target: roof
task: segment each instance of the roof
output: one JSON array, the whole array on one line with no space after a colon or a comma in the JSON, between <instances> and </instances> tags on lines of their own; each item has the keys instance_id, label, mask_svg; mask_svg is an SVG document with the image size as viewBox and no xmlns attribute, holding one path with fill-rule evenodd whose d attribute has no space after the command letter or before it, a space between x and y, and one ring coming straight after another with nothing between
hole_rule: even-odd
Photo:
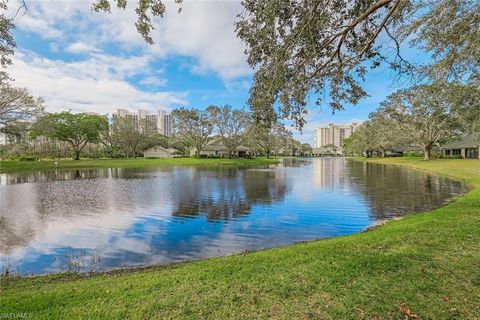
<instances>
[{"instance_id":1,"label":"roof","mask_svg":"<svg viewBox=\"0 0 480 320\"><path fill-rule=\"evenodd\" d=\"M145 151L146 153L153 152L162 152L173 153L179 151L173 148L169 148L167 149L160 146L155 146Z\"/></svg>"},{"instance_id":2,"label":"roof","mask_svg":"<svg viewBox=\"0 0 480 320\"><path fill-rule=\"evenodd\" d=\"M470 134L465 136L460 140L455 140L448 143L447 143L441 147L441 149L445 149L466 148L472 148L479 147L480 145L480 134Z\"/></svg>"},{"instance_id":3,"label":"roof","mask_svg":"<svg viewBox=\"0 0 480 320\"><path fill-rule=\"evenodd\" d=\"M221 140L222 139L216 138L215 138L212 140L206 145L205 146L202 151L227 151L227 149ZM248 151L251 149L245 146L241 145L240 145L235 148L236 151Z\"/></svg>"}]
</instances>

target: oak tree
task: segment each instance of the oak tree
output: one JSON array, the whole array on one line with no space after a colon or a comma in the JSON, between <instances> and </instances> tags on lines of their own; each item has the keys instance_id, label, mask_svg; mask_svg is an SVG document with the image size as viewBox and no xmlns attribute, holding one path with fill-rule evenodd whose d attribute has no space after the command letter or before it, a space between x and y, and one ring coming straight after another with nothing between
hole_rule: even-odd
<instances>
[{"instance_id":1,"label":"oak tree","mask_svg":"<svg viewBox=\"0 0 480 320\"><path fill-rule=\"evenodd\" d=\"M210 139L214 128L211 114L209 110L201 110L194 108L188 109L181 107L183 108L175 109L171 113L174 131L177 138L185 141L186 145L190 145L194 147L196 152L196 157L200 157L201 152Z\"/></svg>"},{"instance_id":2,"label":"oak tree","mask_svg":"<svg viewBox=\"0 0 480 320\"><path fill-rule=\"evenodd\" d=\"M31 133L32 137L44 136L66 142L72 147L74 154L74 159L79 160L82 151L88 143L95 143L99 142L100 136L100 132L104 130L108 125L108 121L105 116L93 115L82 113L74 114L70 112L63 112L59 113L53 113L40 117L33 127Z\"/></svg>"},{"instance_id":3,"label":"oak tree","mask_svg":"<svg viewBox=\"0 0 480 320\"><path fill-rule=\"evenodd\" d=\"M424 75L449 81L454 80L468 81L479 78L480 54L480 2L472 0L445 0L431 1L409 0L339 0L269 1L243 0L244 11L239 16L237 23L237 34L247 46L248 64L256 69L253 86L250 91L249 103L258 118L274 118L276 111L282 116L293 120L300 129L304 124L310 101L321 104L328 100L332 110L341 110L346 103L356 104L368 94L361 85L368 70L385 65L401 75L410 75L420 71ZM427 65L414 66L402 57L400 50L402 44L413 46L433 57Z\"/></svg>"},{"instance_id":4,"label":"oak tree","mask_svg":"<svg viewBox=\"0 0 480 320\"><path fill-rule=\"evenodd\" d=\"M44 112L44 100L39 97L35 97L29 93L27 89L14 87L8 84L0 85L0 125L3 126L11 122L26 121L30 121Z\"/></svg>"},{"instance_id":5,"label":"oak tree","mask_svg":"<svg viewBox=\"0 0 480 320\"><path fill-rule=\"evenodd\" d=\"M244 143L248 126L250 122L250 117L248 113L239 109L234 109L228 105L222 106L224 107L210 106L208 109L212 117L215 133L219 135L222 142L227 150L227 157L230 158L237 147Z\"/></svg>"}]
</instances>

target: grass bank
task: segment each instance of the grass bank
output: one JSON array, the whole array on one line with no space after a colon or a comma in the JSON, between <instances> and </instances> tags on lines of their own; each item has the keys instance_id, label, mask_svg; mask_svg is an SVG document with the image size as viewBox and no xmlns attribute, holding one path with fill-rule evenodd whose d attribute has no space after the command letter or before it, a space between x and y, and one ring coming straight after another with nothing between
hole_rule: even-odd
<instances>
[{"instance_id":1,"label":"grass bank","mask_svg":"<svg viewBox=\"0 0 480 320\"><path fill-rule=\"evenodd\" d=\"M31 313L34 319L66 318L71 319L157 319L164 318L195 319L209 318L242 319L272 318L279 319L309 318L318 319L404 319L415 315L422 319L474 319L480 317L480 160L438 160L427 162L416 159L395 158L372 161L409 166L464 180L473 188L468 194L453 201L445 207L428 213L408 216L400 220L390 222L371 231L343 237L297 244L287 247L227 257L178 264L167 267L156 267L134 272L124 271L102 274L90 277L68 274L21 278L1 278L0 313Z\"/></svg>"},{"instance_id":2,"label":"grass bank","mask_svg":"<svg viewBox=\"0 0 480 320\"><path fill-rule=\"evenodd\" d=\"M277 163L279 159L271 158L272 159L262 158L247 159L243 158L237 159L213 158L203 158L199 159L193 158L150 159L138 158L136 159L111 159L89 160L53 160L31 161L6 160L0 161L0 172L14 172L40 170L65 169L109 168L145 167L166 166L216 166L221 165L250 166L265 165Z\"/></svg>"}]
</instances>

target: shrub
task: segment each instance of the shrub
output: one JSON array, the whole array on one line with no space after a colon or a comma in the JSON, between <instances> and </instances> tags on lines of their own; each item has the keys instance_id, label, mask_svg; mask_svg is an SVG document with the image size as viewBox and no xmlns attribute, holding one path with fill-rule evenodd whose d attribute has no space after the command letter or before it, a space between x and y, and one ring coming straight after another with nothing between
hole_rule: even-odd
<instances>
[{"instance_id":1,"label":"shrub","mask_svg":"<svg viewBox=\"0 0 480 320\"><path fill-rule=\"evenodd\" d=\"M431 158L436 159L438 159L442 157L441 154L442 153L436 152L432 152L431 154Z\"/></svg>"},{"instance_id":2,"label":"shrub","mask_svg":"<svg viewBox=\"0 0 480 320\"><path fill-rule=\"evenodd\" d=\"M33 156L22 156L17 159L20 161L37 161L38 159L37 157Z\"/></svg>"}]
</instances>

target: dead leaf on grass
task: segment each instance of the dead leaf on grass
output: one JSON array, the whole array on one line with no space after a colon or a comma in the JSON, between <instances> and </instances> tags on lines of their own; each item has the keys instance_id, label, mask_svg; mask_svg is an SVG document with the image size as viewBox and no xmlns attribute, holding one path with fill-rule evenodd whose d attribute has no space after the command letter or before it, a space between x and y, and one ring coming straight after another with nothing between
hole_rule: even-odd
<instances>
[{"instance_id":1,"label":"dead leaf on grass","mask_svg":"<svg viewBox=\"0 0 480 320\"><path fill-rule=\"evenodd\" d=\"M399 306L399 310L404 316L405 314L405 319L408 320L412 319L416 319L419 317L416 314L412 313L412 312L404 303Z\"/></svg>"}]
</instances>

